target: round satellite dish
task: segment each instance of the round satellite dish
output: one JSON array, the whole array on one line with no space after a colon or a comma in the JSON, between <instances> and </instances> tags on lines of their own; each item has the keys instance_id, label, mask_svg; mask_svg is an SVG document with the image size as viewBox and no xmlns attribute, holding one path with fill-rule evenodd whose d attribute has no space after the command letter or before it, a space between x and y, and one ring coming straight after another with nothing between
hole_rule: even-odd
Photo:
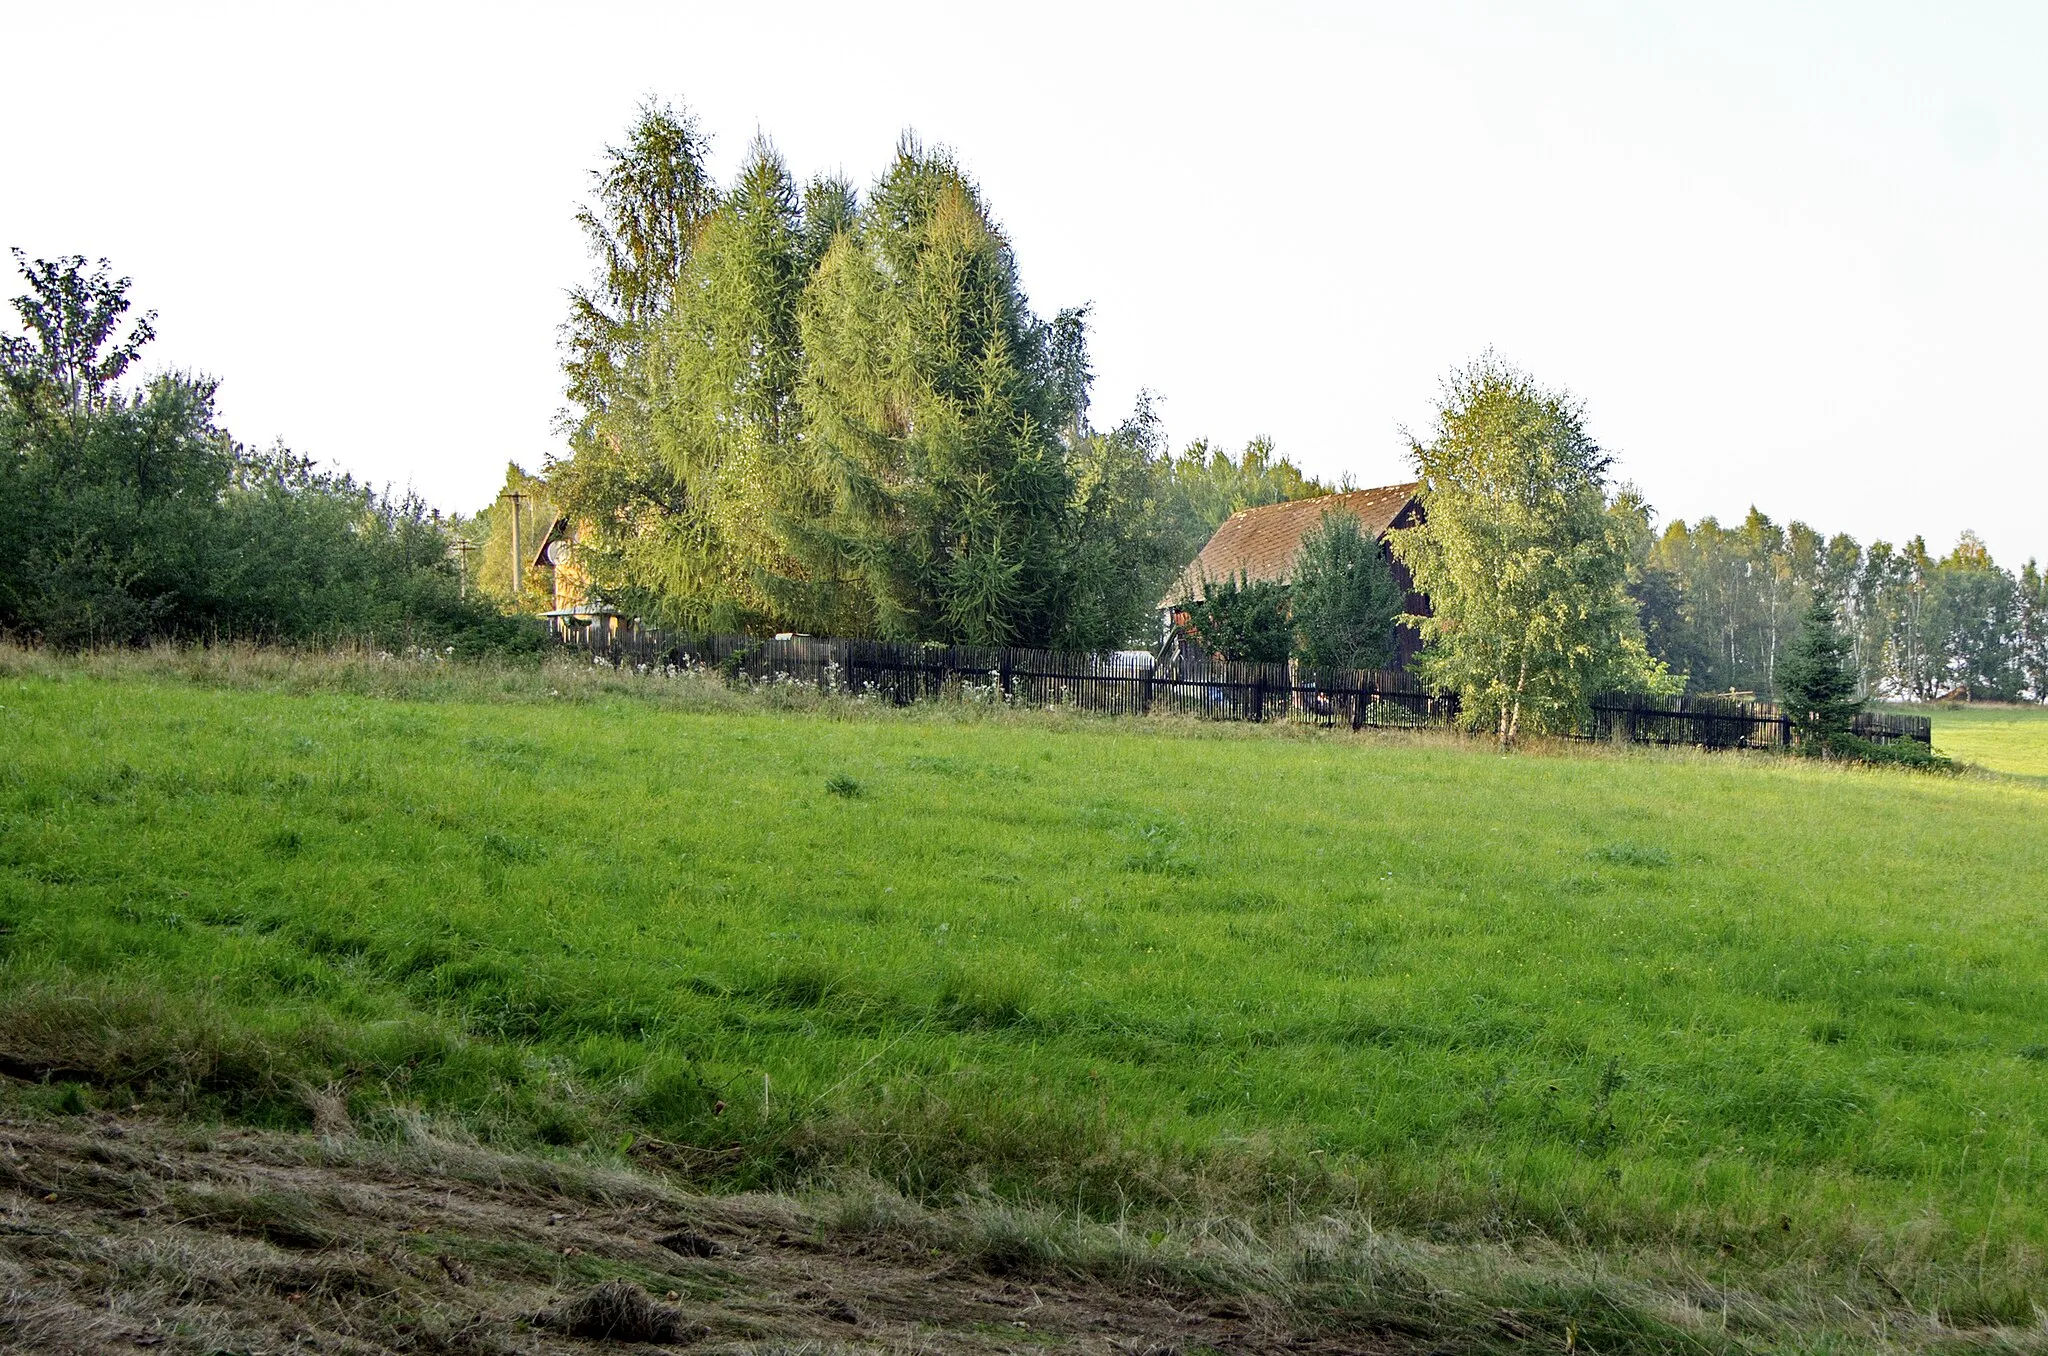
<instances>
[{"instance_id":1,"label":"round satellite dish","mask_svg":"<svg viewBox=\"0 0 2048 1356\"><path fill-rule=\"evenodd\" d=\"M557 540L547 547L546 554L549 564L559 566L567 563L571 550L571 543L565 540Z\"/></svg>"}]
</instances>

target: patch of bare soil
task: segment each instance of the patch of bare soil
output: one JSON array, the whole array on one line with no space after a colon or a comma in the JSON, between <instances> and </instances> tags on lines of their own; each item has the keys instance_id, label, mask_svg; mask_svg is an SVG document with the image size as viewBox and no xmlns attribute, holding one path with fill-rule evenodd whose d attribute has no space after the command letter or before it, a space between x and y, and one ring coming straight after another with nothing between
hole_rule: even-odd
<instances>
[{"instance_id":1,"label":"patch of bare soil","mask_svg":"<svg viewBox=\"0 0 2048 1356\"><path fill-rule=\"evenodd\" d=\"M0 1122L0 1351L49 1353L194 1352L331 1352L560 1353L606 1350L778 1353L935 1352L1230 1353L1385 1351L1381 1339L1298 1333L1259 1304L1055 1276L993 1275L899 1233L827 1230L789 1198L692 1196L650 1179L447 1145L399 1146L231 1129L200 1129L137 1117Z\"/></svg>"}]
</instances>

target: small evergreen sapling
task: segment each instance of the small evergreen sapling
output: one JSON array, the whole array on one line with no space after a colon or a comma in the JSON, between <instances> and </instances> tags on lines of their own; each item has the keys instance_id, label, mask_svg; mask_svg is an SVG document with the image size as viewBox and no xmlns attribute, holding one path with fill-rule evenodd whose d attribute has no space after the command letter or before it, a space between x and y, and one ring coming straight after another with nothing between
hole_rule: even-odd
<instances>
[{"instance_id":1,"label":"small evergreen sapling","mask_svg":"<svg viewBox=\"0 0 2048 1356\"><path fill-rule=\"evenodd\" d=\"M1864 701L1857 694L1858 676L1848 640L1840 628L1832 604L1817 594L1804 619L1800 637L1779 665L1779 691L1804 751L1818 756L1839 750L1848 738L1854 718L1863 709Z\"/></svg>"}]
</instances>

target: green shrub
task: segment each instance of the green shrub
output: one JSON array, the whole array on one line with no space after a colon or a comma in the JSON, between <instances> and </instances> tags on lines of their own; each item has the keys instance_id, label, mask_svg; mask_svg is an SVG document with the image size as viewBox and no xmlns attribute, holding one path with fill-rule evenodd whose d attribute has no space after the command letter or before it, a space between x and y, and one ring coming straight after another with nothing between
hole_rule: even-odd
<instances>
[{"instance_id":1,"label":"green shrub","mask_svg":"<svg viewBox=\"0 0 2048 1356\"><path fill-rule=\"evenodd\" d=\"M1961 771L1958 763L1934 751L1930 745L1908 739L1900 739L1887 743L1878 743L1853 735L1838 735L1813 751L1823 755L1875 766L1895 766L1921 771L1949 774Z\"/></svg>"},{"instance_id":2,"label":"green shrub","mask_svg":"<svg viewBox=\"0 0 2048 1356\"><path fill-rule=\"evenodd\" d=\"M325 642L352 639L395 652L410 647L466 655L533 650L542 640L535 629L463 594L445 526L416 495L383 495L347 476L322 472L282 447L259 453L235 441L216 419L214 381L172 372L129 391L113 384L152 332L144 321L121 349L108 352L112 319L127 309L126 281L85 274L82 258L23 264L33 295L16 302L21 314L45 318L32 336L0 335L0 500L9 506L8 568L0 573L0 627L63 651L129 645L160 639ZM104 331L79 319L105 317Z\"/></svg>"}]
</instances>

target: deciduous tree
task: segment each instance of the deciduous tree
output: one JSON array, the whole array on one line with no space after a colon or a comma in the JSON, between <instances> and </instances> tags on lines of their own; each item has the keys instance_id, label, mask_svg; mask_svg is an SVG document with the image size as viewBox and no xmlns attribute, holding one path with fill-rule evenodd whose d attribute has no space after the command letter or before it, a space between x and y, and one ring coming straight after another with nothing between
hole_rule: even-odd
<instances>
[{"instance_id":1,"label":"deciduous tree","mask_svg":"<svg viewBox=\"0 0 2048 1356\"><path fill-rule=\"evenodd\" d=\"M444 527L416 497L379 495L346 476L323 473L283 448L257 453L236 442L217 420L213 380L178 373L158 374L132 388L121 383L152 334L147 316L121 334L129 283L76 257L30 263L16 255L30 288L14 305L25 332L0 335L0 501L8 505L8 563L0 572L0 631L22 633L61 648L205 637L303 641L337 640L503 642L517 638L505 619L460 597Z\"/></svg>"},{"instance_id":2,"label":"deciduous tree","mask_svg":"<svg viewBox=\"0 0 2048 1356\"><path fill-rule=\"evenodd\" d=\"M1421 672L1439 689L1458 693L1468 721L1493 731L1506 747L1524 731L1569 729L1601 688L1665 688L1669 674L1648 653L1627 583L1629 560L1643 520L1632 504L1611 502L1606 482L1611 460L1586 432L1579 402L1540 387L1528 376L1489 355L1449 378L1429 440L1411 439L1411 451L1422 482L1423 523L1394 533L1395 548L1431 605L1431 615L1412 619L1426 637Z\"/></svg>"},{"instance_id":3,"label":"deciduous tree","mask_svg":"<svg viewBox=\"0 0 2048 1356\"><path fill-rule=\"evenodd\" d=\"M1255 581L1242 574L1204 582L1202 598L1184 600L1177 609L1183 614L1182 633L1203 651L1231 662L1258 663L1283 663L1289 658L1293 641L1286 586L1272 581Z\"/></svg>"},{"instance_id":4,"label":"deciduous tree","mask_svg":"<svg viewBox=\"0 0 2048 1356\"><path fill-rule=\"evenodd\" d=\"M30 259L18 247L10 251L30 289L12 302L26 333L0 336L0 369L18 408L43 397L86 412L99 407L154 335L154 310L135 317L125 335L118 335L122 318L131 308L127 295L132 279L111 277L111 263L103 257L90 273L83 255L60 256L57 260Z\"/></svg>"},{"instance_id":5,"label":"deciduous tree","mask_svg":"<svg viewBox=\"0 0 2048 1356\"><path fill-rule=\"evenodd\" d=\"M1296 637L1296 655L1311 669L1319 671L1386 667L1393 659L1395 623L1403 611L1405 596L1378 541L1366 535L1355 514L1325 511L1316 528L1306 535L1294 565L1289 601Z\"/></svg>"}]
</instances>

